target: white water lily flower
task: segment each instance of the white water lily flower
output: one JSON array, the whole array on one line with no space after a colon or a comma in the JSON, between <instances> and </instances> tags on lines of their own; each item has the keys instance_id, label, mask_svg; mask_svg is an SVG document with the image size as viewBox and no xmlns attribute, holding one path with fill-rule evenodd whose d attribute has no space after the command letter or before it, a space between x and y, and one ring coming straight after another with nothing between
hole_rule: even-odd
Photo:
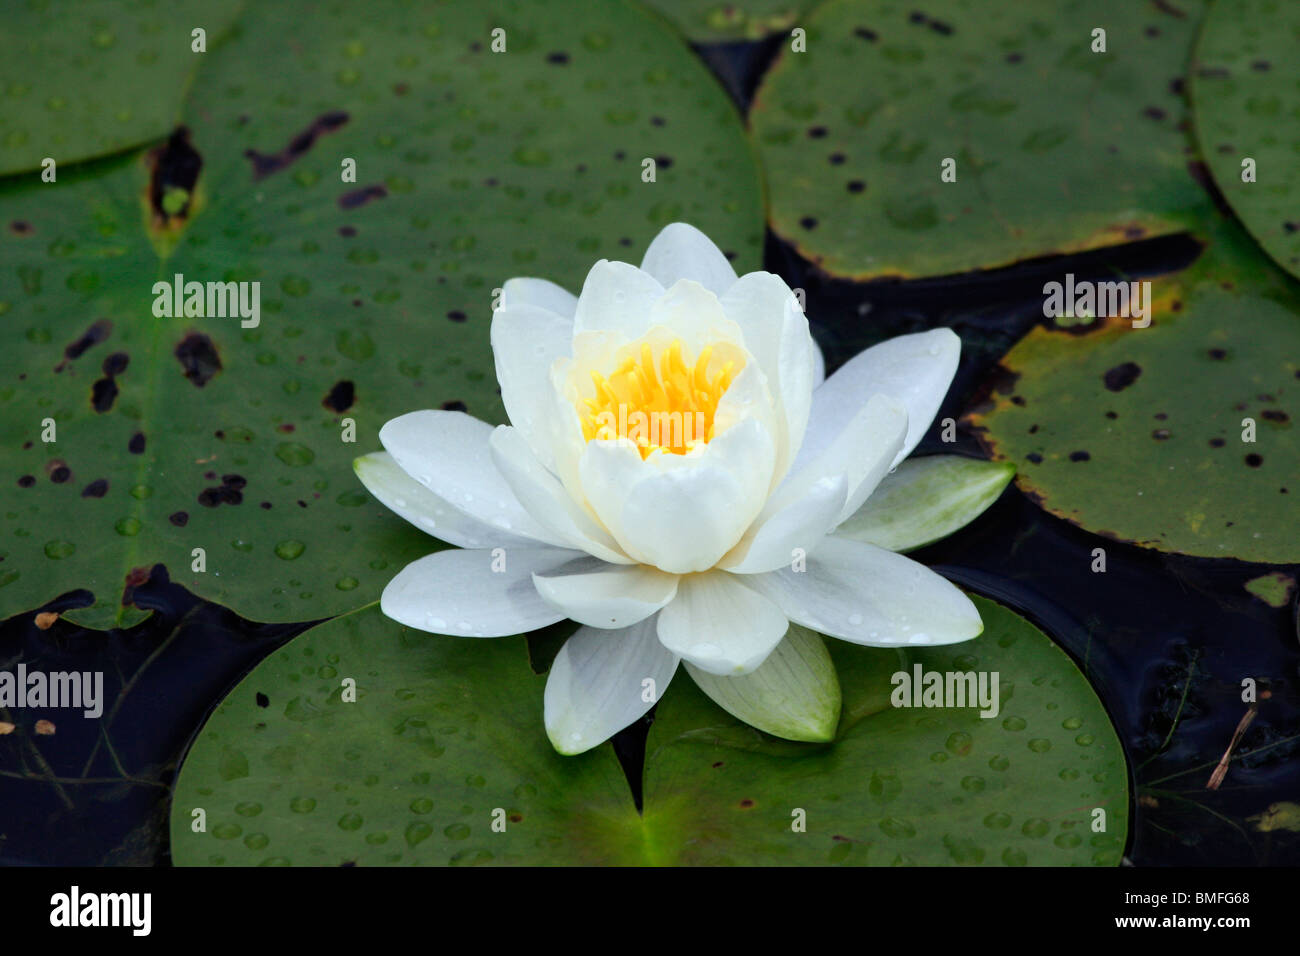
<instances>
[{"instance_id":1,"label":"white water lily flower","mask_svg":"<svg viewBox=\"0 0 1300 956\"><path fill-rule=\"evenodd\" d=\"M871 543L874 528L889 527L890 546L899 549L942 524L954 528L953 509L928 524L924 508L910 510L905 489L892 496L887 520L865 520L864 502L919 441L935 414L956 369L960 340L947 328L899 337L866 350L822 383L822 360L797 299L781 278L763 271L737 277L724 255L697 229L679 222L660 231L639 267L603 259L590 270L579 297L544 279L508 280L490 329L497 376L510 425L494 428L461 412L421 410L388 421L379 434L385 451L357 459L357 475L379 500L417 527L455 546L408 564L383 590L381 610L404 625L439 634L476 637L515 635L569 618L583 625L565 643L550 669L544 696L545 727L556 750L569 755L588 750L647 713L683 662L702 689L728 710L775 734L803 740L829 740L839 714L839 687L821 639L794 624L856 644L882 646L947 644L974 638L983 628L975 606L958 588L917 562ZM835 533L852 516L860 533Z\"/></svg>"}]
</instances>

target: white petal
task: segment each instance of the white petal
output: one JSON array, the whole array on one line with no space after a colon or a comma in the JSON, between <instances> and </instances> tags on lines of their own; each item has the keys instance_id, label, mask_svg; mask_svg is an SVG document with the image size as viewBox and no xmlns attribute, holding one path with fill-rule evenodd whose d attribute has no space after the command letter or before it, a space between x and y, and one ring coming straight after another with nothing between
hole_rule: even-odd
<instances>
[{"instance_id":1,"label":"white petal","mask_svg":"<svg viewBox=\"0 0 1300 956\"><path fill-rule=\"evenodd\" d=\"M581 485L589 502L628 556L674 574L709 570L736 544L762 508L774 453L771 439L758 421L750 418L735 425L689 455L655 454L645 461L629 440L598 440L589 442L580 459Z\"/></svg>"},{"instance_id":2,"label":"white petal","mask_svg":"<svg viewBox=\"0 0 1300 956\"><path fill-rule=\"evenodd\" d=\"M897 464L911 452L929 427L947 391L957 367L960 349L960 338L949 329L941 328L925 332L895 337L863 351L834 373L814 392L808 429L793 470L797 470L833 440L873 394L884 394L902 402L908 410L908 435L892 464Z\"/></svg>"},{"instance_id":3,"label":"white petal","mask_svg":"<svg viewBox=\"0 0 1300 956\"><path fill-rule=\"evenodd\" d=\"M719 567L732 573L749 574L766 572L793 563L796 548L809 554L833 526L842 511L847 495L847 480L842 474L822 477L806 493L770 514L760 515L738 545L719 562Z\"/></svg>"},{"instance_id":4,"label":"white petal","mask_svg":"<svg viewBox=\"0 0 1300 956\"><path fill-rule=\"evenodd\" d=\"M563 612L566 617L594 628L607 629L625 628L648 617L672 600L677 590L677 577L640 565L613 566L587 558L571 567L560 568L554 575L534 575L534 583L542 597Z\"/></svg>"},{"instance_id":5,"label":"white petal","mask_svg":"<svg viewBox=\"0 0 1300 956\"><path fill-rule=\"evenodd\" d=\"M532 574L548 572L580 556L578 552L549 548L524 549L448 550L428 555L407 565L385 588L380 599L383 614L407 626L434 633L458 636L489 637L512 635L542 627L563 619L565 614L543 599L534 586Z\"/></svg>"},{"instance_id":6,"label":"white petal","mask_svg":"<svg viewBox=\"0 0 1300 956\"><path fill-rule=\"evenodd\" d=\"M632 563L613 538L576 504L558 479L538 462L518 431L508 426L499 426L492 434L489 442L494 464L526 511L538 521L563 546L579 549L610 563L621 564Z\"/></svg>"},{"instance_id":7,"label":"white petal","mask_svg":"<svg viewBox=\"0 0 1300 956\"><path fill-rule=\"evenodd\" d=\"M793 623L783 639L764 663L749 675L717 676L700 670L687 662L686 669L699 688L726 711L758 729L785 739L813 742L827 742L834 738L841 711L841 692L835 669L822 637Z\"/></svg>"},{"instance_id":8,"label":"white petal","mask_svg":"<svg viewBox=\"0 0 1300 956\"><path fill-rule=\"evenodd\" d=\"M820 353L810 334L807 321L793 293L780 277L764 272L754 272L741 277L720 301L726 315L741 328L745 344L766 375L784 429L782 439L788 451L777 458L777 481L784 475L802 442L809 416Z\"/></svg>"},{"instance_id":9,"label":"white petal","mask_svg":"<svg viewBox=\"0 0 1300 956\"><path fill-rule=\"evenodd\" d=\"M381 429L379 439L399 467L444 500L490 526L551 545L563 545L563 541L530 516L493 463L489 443L493 427L461 412L424 410L406 414L387 422Z\"/></svg>"},{"instance_id":10,"label":"white petal","mask_svg":"<svg viewBox=\"0 0 1300 956\"><path fill-rule=\"evenodd\" d=\"M501 307L511 307L519 305L533 305L569 319L573 318L577 303L577 297L567 290L553 282L544 279L520 277L507 280L502 289Z\"/></svg>"},{"instance_id":11,"label":"white petal","mask_svg":"<svg viewBox=\"0 0 1300 956\"><path fill-rule=\"evenodd\" d=\"M972 602L955 586L921 564L903 556L867 544L830 536L807 559L805 571L785 569L745 579L774 601L791 620L822 633L852 642L872 646L933 645L954 643L978 637L984 626Z\"/></svg>"},{"instance_id":12,"label":"white petal","mask_svg":"<svg viewBox=\"0 0 1300 956\"><path fill-rule=\"evenodd\" d=\"M834 532L838 535L894 551L910 550L943 538L974 520L998 498L1015 473L1015 466L1007 462L993 462L952 455L937 455L905 460L893 474L887 475L866 502Z\"/></svg>"},{"instance_id":13,"label":"white petal","mask_svg":"<svg viewBox=\"0 0 1300 956\"><path fill-rule=\"evenodd\" d=\"M556 360L568 356L572 347L572 320L531 304L501 307L493 315L490 335L496 374L506 411L513 426L518 429L539 461L547 468L554 468L552 424L556 416L555 406L558 399L551 382L551 367Z\"/></svg>"},{"instance_id":14,"label":"white petal","mask_svg":"<svg viewBox=\"0 0 1300 956\"><path fill-rule=\"evenodd\" d=\"M654 618L615 632L582 627L564 643L549 670L544 695L544 721L549 739L560 754L571 755L581 753L601 743L645 714L664 692L676 671L678 658L663 647L656 635Z\"/></svg>"},{"instance_id":15,"label":"white petal","mask_svg":"<svg viewBox=\"0 0 1300 956\"><path fill-rule=\"evenodd\" d=\"M367 489L384 505L425 533L462 548L509 547L537 547L537 541L511 534L486 524L454 507L404 472L387 452L376 452L354 459L354 470Z\"/></svg>"},{"instance_id":16,"label":"white petal","mask_svg":"<svg viewBox=\"0 0 1300 956\"><path fill-rule=\"evenodd\" d=\"M812 485L826 476L843 475L847 480L848 494L835 523L839 523L857 510L884 477L905 437L908 427L907 411L904 406L889 397L877 394L872 396L853 418L816 456L794 471L778 489L769 506L769 511L803 497Z\"/></svg>"},{"instance_id":17,"label":"white petal","mask_svg":"<svg viewBox=\"0 0 1300 956\"><path fill-rule=\"evenodd\" d=\"M641 269L652 276L666 289L679 279L690 279L698 282L719 296L723 295L738 277L722 251L699 230L687 223L671 223L662 229L649 246L642 261Z\"/></svg>"},{"instance_id":18,"label":"white petal","mask_svg":"<svg viewBox=\"0 0 1300 956\"><path fill-rule=\"evenodd\" d=\"M703 671L721 675L750 673L762 664L788 630L788 620L772 601L750 589L724 571L684 576L679 580L677 597L658 614L658 636L665 646Z\"/></svg>"},{"instance_id":19,"label":"white petal","mask_svg":"<svg viewBox=\"0 0 1300 956\"><path fill-rule=\"evenodd\" d=\"M650 275L631 265L619 261L600 260L588 273L574 313L574 326L575 334L591 331L609 331L629 340L641 337L650 326L649 317L652 306L664 293L664 287Z\"/></svg>"}]
</instances>

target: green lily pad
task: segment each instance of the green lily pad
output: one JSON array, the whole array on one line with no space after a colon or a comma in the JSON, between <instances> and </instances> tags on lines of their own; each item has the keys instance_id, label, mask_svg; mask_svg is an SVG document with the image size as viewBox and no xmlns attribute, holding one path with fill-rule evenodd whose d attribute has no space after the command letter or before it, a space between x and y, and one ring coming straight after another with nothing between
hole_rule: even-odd
<instances>
[{"instance_id":1,"label":"green lily pad","mask_svg":"<svg viewBox=\"0 0 1300 956\"><path fill-rule=\"evenodd\" d=\"M987 629L975 642L908 653L831 643L845 693L839 740L830 744L799 744L767 736L721 711L681 674L665 695L647 744L644 815L638 815L610 744L573 758L555 754L542 729L543 676L532 674L523 638L480 640L434 637L401 627L371 607L313 628L271 656L242 681L212 715L182 766L172 807L171 850L180 865L497 864L952 863L1113 865L1120 860L1127 826L1127 775L1119 742L1096 696L1069 658L1028 622L994 602L976 598ZM998 671L999 715L984 720L975 709L896 709L889 705L890 674L917 664L928 670ZM806 810L806 833L792 830L796 809ZM356 702L341 699L349 676L356 681ZM1093 831L1097 808L1104 811L1105 831Z\"/></svg>"},{"instance_id":2,"label":"green lily pad","mask_svg":"<svg viewBox=\"0 0 1300 956\"><path fill-rule=\"evenodd\" d=\"M1300 91L1296 86L1292 65L1300 35L1300 6L1275 0L1216 0L1202 27L1190 84L1200 151L1222 193L1251 234L1279 265L1300 277L1300 193L1296 185L1295 171L1300 147ZM1255 162L1250 182L1243 181L1243 160Z\"/></svg>"},{"instance_id":3,"label":"green lily pad","mask_svg":"<svg viewBox=\"0 0 1300 956\"><path fill-rule=\"evenodd\" d=\"M163 4L146 0L100 0L91 6L77 0L25 0L7 6L0 28L0 176L40 167L44 157L54 158L60 171L64 165L126 149L166 134L175 123L186 86L208 54L194 51L193 29L203 28L206 49L212 51L241 5L237 0L175 0Z\"/></svg>"},{"instance_id":4,"label":"green lily pad","mask_svg":"<svg viewBox=\"0 0 1300 956\"><path fill-rule=\"evenodd\" d=\"M810 0L745 0L741 2L729 2L725 0L647 0L647 5L658 10L674 22L687 37L696 42L713 42L761 39L776 32L788 32L800 24L800 13L810 5Z\"/></svg>"},{"instance_id":5,"label":"green lily pad","mask_svg":"<svg viewBox=\"0 0 1300 956\"><path fill-rule=\"evenodd\" d=\"M1212 241L1199 260L1182 272L1152 280L1150 328L1133 328L1130 319L1110 318L1064 328L1037 327L1010 351L990 399L968 417L994 457L1017 462L1016 484L1051 512L1101 535L1167 551L1272 563L1300 561L1300 509L1291 502L1300 491L1300 441L1295 423L1300 414L1300 286L1266 260L1239 226L1227 220L1212 228Z\"/></svg>"},{"instance_id":6,"label":"green lily pad","mask_svg":"<svg viewBox=\"0 0 1300 956\"><path fill-rule=\"evenodd\" d=\"M1001 266L1031 257L1073 252L1182 231L1204 197L1188 171L1182 77L1205 0L1180 1L1176 10L1129 0L1053 0L1031 4L992 4L975 0L936 0L919 6L909 0L830 0L807 17L807 53L784 51L756 94L749 120L770 192L770 226L806 257L831 274L855 278L928 276ZM1093 29L1105 29L1106 53L1092 53ZM955 159L956 182L940 181L945 159Z\"/></svg>"},{"instance_id":7,"label":"green lily pad","mask_svg":"<svg viewBox=\"0 0 1300 956\"><path fill-rule=\"evenodd\" d=\"M487 335L495 289L511 276L540 275L575 289L600 257L638 260L658 229L670 221L691 220L734 255L742 272L759 265L763 226L758 176L739 119L721 87L668 26L631 3L424 7L396 1L325 12L304 3L251 4L227 41L207 54L181 113L189 130L153 152L69 167L52 185L27 177L0 182L0 314L15 334L0 359L0 481L6 489L0 535L0 619L77 587L94 592L95 606L68 615L90 627L122 626L140 615L122 601L157 561L190 590L256 620L305 620L343 612L373 600L402 564L439 546L376 503L352 474L352 458L379 447L378 430L391 417L419 408L462 408L488 422L504 421ZM154 282L259 282L260 324L246 328L239 317L155 318ZM642 181L642 157L657 158L656 182ZM492 53L493 23L505 30L506 52ZM46 418L55 420L57 442L41 441ZM356 182L341 181L348 158L356 161ZM194 548L204 548L205 571L195 571Z\"/></svg>"},{"instance_id":8,"label":"green lily pad","mask_svg":"<svg viewBox=\"0 0 1300 956\"><path fill-rule=\"evenodd\" d=\"M1296 587L1296 579L1290 575L1280 572L1272 572L1247 581L1244 586L1247 591L1270 606L1276 608L1285 607L1289 602Z\"/></svg>"}]
</instances>

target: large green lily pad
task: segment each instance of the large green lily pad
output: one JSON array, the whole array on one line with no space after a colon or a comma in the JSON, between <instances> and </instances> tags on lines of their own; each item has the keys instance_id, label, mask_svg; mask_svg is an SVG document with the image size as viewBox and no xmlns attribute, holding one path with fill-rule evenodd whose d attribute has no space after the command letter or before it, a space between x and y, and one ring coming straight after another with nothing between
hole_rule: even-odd
<instances>
[{"instance_id":1,"label":"large green lily pad","mask_svg":"<svg viewBox=\"0 0 1300 956\"><path fill-rule=\"evenodd\" d=\"M968 416L992 455L1017 463L1016 483L1053 513L1098 534L1162 550L1273 563L1300 561L1300 510L1293 501L1300 492L1300 440L1294 423L1300 415L1300 285L1272 265L1233 221L1214 225L1209 247L1188 270L1152 280L1153 311L1149 328L1133 328L1130 319L1112 318L1060 328L1037 327L1011 350L988 402Z\"/></svg>"},{"instance_id":2,"label":"large green lily pad","mask_svg":"<svg viewBox=\"0 0 1300 956\"><path fill-rule=\"evenodd\" d=\"M988 3L981 0L830 0L809 16L807 53L784 51L756 94L749 121L770 190L770 221L773 229L826 272L853 278L930 276L1000 266L1035 256L1074 252L1183 230L1203 197L1189 173L1182 78L1205 0L1166 5L1120 0L1049 0L1033 3ZM941 182L942 162L955 159L956 182ZM1092 52L1094 28L1105 29L1106 53Z\"/></svg>"},{"instance_id":3,"label":"large green lily pad","mask_svg":"<svg viewBox=\"0 0 1300 956\"><path fill-rule=\"evenodd\" d=\"M54 159L58 167L132 147L168 133L175 123L185 90L208 53L195 52L192 31L202 28L207 51L214 48L241 5L240 0L97 0L92 5L79 0L17 0L7 5L0 23L0 176L39 167L46 156Z\"/></svg>"},{"instance_id":4,"label":"large green lily pad","mask_svg":"<svg viewBox=\"0 0 1300 956\"><path fill-rule=\"evenodd\" d=\"M1300 195L1295 176L1300 150L1300 90L1295 82L1294 59L1300 40L1300 5L1280 0L1216 0L1201 29L1190 83L1200 150L1221 192L1253 236L1279 265L1300 277ZM1253 182L1243 181L1243 159L1254 160Z\"/></svg>"},{"instance_id":5,"label":"large green lily pad","mask_svg":"<svg viewBox=\"0 0 1300 956\"><path fill-rule=\"evenodd\" d=\"M140 614L122 601L156 561L193 592L256 620L303 620L340 613L372 600L403 563L439 546L376 504L352 476L351 459L376 447L385 420L418 408L461 407L490 423L504 420L487 338L494 290L512 275L542 275L575 289L599 257L638 260L657 229L674 220L691 220L733 254L741 271L759 264L763 229L758 178L738 117L717 82L659 18L629 3L457 4L442 7L394 0L369 5L251 4L224 44L208 53L181 112L189 131L154 152L62 168L54 185L26 176L0 181L0 313L13 334L0 359L0 514L0 619L77 587L94 592L95 606L68 615L91 627L129 624ZM154 318L154 283L178 274L190 282L260 281L260 325L245 329L237 317ZM658 158L656 183L642 182L643 157ZM492 52L492 29L505 30L506 52ZM46 418L56 421L57 443L41 441ZM344 160L356 161L356 182L341 181ZM193 571L193 549L204 548L206 571ZM347 418L355 422L355 443L342 440Z\"/></svg>"},{"instance_id":6,"label":"large green lily pad","mask_svg":"<svg viewBox=\"0 0 1300 956\"><path fill-rule=\"evenodd\" d=\"M172 859L182 865L496 864L865 864L1112 865L1120 862L1127 826L1127 776L1120 744L1100 703L1070 659L1031 624L998 604L976 598L987 630L971 643L904 653L831 643L845 694L839 739L827 745L791 743L755 731L716 707L681 673L666 692L647 743L644 814L638 815L610 744L575 758L556 755L541 728L543 676L532 674L522 638L483 640L435 637L403 628L370 607L311 629L264 661L219 706L198 737L177 780L171 823ZM1000 712L987 720L975 710L891 708L889 675L919 663L925 670L997 671L1000 679ZM356 680L356 702L342 701L343 680ZM804 810L805 830L796 832L797 810Z\"/></svg>"}]
</instances>

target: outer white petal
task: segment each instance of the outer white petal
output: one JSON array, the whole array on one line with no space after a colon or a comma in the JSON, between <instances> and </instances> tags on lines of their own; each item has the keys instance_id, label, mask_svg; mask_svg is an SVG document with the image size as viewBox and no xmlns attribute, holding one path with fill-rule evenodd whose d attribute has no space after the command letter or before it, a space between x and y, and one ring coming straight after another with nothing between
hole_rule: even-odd
<instances>
[{"instance_id":1,"label":"outer white petal","mask_svg":"<svg viewBox=\"0 0 1300 956\"><path fill-rule=\"evenodd\" d=\"M423 409L388 421L380 430L380 440L399 467L445 501L490 526L548 544L562 546L564 542L529 515L494 464L489 444L493 427L461 412Z\"/></svg>"},{"instance_id":2,"label":"outer white petal","mask_svg":"<svg viewBox=\"0 0 1300 956\"><path fill-rule=\"evenodd\" d=\"M686 576L679 580L677 597L658 614L658 635L664 646L704 671L720 675L749 673L761 665L788 630L788 619L771 600L744 585L727 573L715 572Z\"/></svg>"},{"instance_id":3,"label":"outer white petal","mask_svg":"<svg viewBox=\"0 0 1300 956\"><path fill-rule=\"evenodd\" d=\"M629 340L641 337L649 327L649 317L652 306L664 293L664 288L655 278L633 266L619 261L599 260L588 273L574 313L574 335L590 331L609 331Z\"/></svg>"},{"instance_id":4,"label":"outer white petal","mask_svg":"<svg viewBox=\"0 0 1300 956\"><path fill-rule=\"evenodd\" d=\"M788 452L777 459L776 479L783 477L803 439L808 420L821 355L809 332L808 323L793 293L780 277L764 272L754 272L741 277L720 301L726 315L740 327L747 347L765 373L777 407L778 417L783 424L782 441Z\"/></svg>"},{"instance_id":5,"label":"outer white petal","mask_svg":"<svg viewBox=\"0 0 1300 956\"><path fill-rule=\"evenodd\" d=\"M354 459L354 470L364 485L380 502L419 529L444 541L463 548L508 547L537 547L536 541L502 531L466 514L426 488L402 470L387 452L376 452Z\"/></svg>"},{"instance_id":6,"label":"outer white petal","mask_svg":"<svg viewBox=\"0 0 1300 956\"><path fill-rule=\"evenodd\" d=\"M666 225L649 245L640 268L655 278L666 288L681 278L690 279L698 282L719 296L723 295L737 278L736 273L722 252L701 231L690 225L678 222Z\"/></svg>"},{"instance_id":7,"label":"outer white petal","mask_svg":"<svg viewBox=\"0 0 1300 956\"><path fill-rule=\"evenodd\" d=\"M548 736L556 750L565 755L579 754L601 743L645 714L668 686L676 670L679 659L659 643L653 618L616 632L582 627L563 644L549 671L544 694L544 720ZM646 694L646 679L653 681L654 695Z\"/></svg>"},{"instance_id":8,"label":"outer white petal","mask_svg":"<svg viewBox=\"0 0 1300 956\"><path fill-rule=\"evenodd\" d=\"M813 484L830 475L843 475L847 481L848 495L834 524L838 524L857 510L885 476L907 432L908 420L906 408L890 397L878 394L871 397L852 419L818 454L789 476L773 497L768 512L806 495Z\"/></svg>"},{"instance_id":9,"label":"outer white petal","mask_svg":"<svg viewBox=\"0 0 1300 956\"><path fill-rule=\"evenodd\" d=\"M577 296L555 283L545 279L521 277L508 279L503 286L501 303L502 307L511 307L519 305L533 305L547 310L568 319L572 320L577 304Z\"/></svg>"},{"instance_id":10,"label":"outer white petal","mask_svg":"<svg viewBox=\"0 0 1300 956\"><path fill-rule=\"evenodd\" d=\"M911 452L930 425L947 391L957 367L960 349L960 338L949 329L942 328L890 339L863 351L834 373L814 392L808 428L794 470L798 469L818 454L832 441L873 394L889 395L908 407L908 434L892 464L897 464Z\"/></svg>"},{"instance_id":11,"label":"outer white petal","mask_svg":"<svg viewBox=\"0 0 1300 956\"><path fill-rule=\"evenodd\" d=\"M572 346L572 320L532 304L500 307L493 315L490 334L496 373L506 411L513 426L518 429L539 461L547 468L554 468L553 429L557 397L551 382L550 369L556 360L568 356Z\"/></svg>"},{"instance_id":12,"label":"outer white petal","mask_svg":"<svg viewBox=\"0 0 1300 956\"><path fill-rule=\"evenodd\" d=\"M783 639L760 667L748 675L718 676L703 672L687 662L686 669L699 688L726 711L760 730L787 739L826 743L834 738L841 711L841 692L835 668L821 636L792 623Z\"/></svg>"},{"instance_id":13,"label":"outer white petal","mask_svg":"<svg viewBox=\"0 0 1300 956\"><path fill-rule=\"evenodd\" d=\"M719 563L719 567L732 573L747 574L767 572L793 562L795 548L809 554L834 525L842 511L847 495L847 480L842 474L822 477L805 494L769 515L760 517L737 545Z\"/></svg>"},{"instance_id":14,"label":"outer white petal","mask_svg":"<svg viewBox=\"0 0 1300 956\"><path fill-rule=\"evenodd\" d=\"M549 548L506 550L503 555L492 550L447 550L428 555L407 565L385 588L380 599L383 613L402 624L425 631L456 636L493 637L518 634L563 620L564 614L542 598L533 583L532 574L548 572L580 556L578 552Z\"/></svg>"},{"instance_id":15,"label":"outer white petal","mask_svg":"<svg viewBox=\"0 0 1300 956\"><path fill-rule=\"evenodd\" d=\"M932 645L955 643L979 636L984 626L972 602L955 586L920 563L874 546L830 535L807 560L805 571L785 569L765 575L751 576L744 579L774 601L791 620L822 633L855 643L873 646Z\"/></svg>"},{"instance_id":16,"label":"outer white petal","mask_svg":"<svg viewBox=\"0 0 1300 956\"><path fill-rule=\"evenodd\" d=\"M562 568L553 575L534 575L534 583L542 597L564 613L566 617L594 628L607 629L625 628L646 618L675 598L678 577L641 565L611 566L590 558L571 567Z\"/></svg>"},{"instance_id":17,"label":"outer white petal","mask_svg":"<svg viewBox=\"0 0 1300 956\"><path fill-rule=\"evenodd\" d=\"M574 502L559 480L539 463L518 431L508 426L499 426L492 433L489 443L494 464L526 511L551 533L554 539L564 546L579 549L610 563L619 564L632 563L614 539Z\"/></svg>"}]
</instances>

